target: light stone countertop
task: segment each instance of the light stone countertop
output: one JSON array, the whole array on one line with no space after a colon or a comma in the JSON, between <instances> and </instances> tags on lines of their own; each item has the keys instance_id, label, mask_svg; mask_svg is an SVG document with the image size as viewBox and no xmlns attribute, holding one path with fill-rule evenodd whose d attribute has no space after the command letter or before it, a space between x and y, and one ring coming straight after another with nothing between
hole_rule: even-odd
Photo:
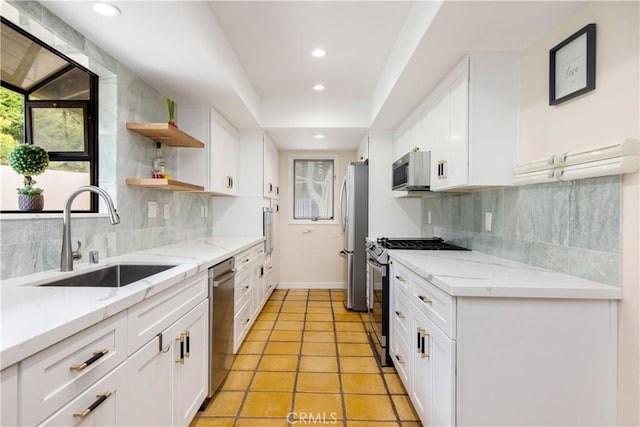
<instances>
[{"instance_id":1,"label":"light stone countertop","mask_svg":"<svg viewBox=\"0 0 640 427\"><path fill-rule=\"evenodd\" d=\"M70 274L53 270L0 281L0 370L8 367L60 341L148 298L262 241L264 237L208 237L155 248L102 260L99 265L78 264ZM38 284L98 269L117 263L141 263L178 265L151 277L120 288L90 287L39 287Z\"/></svg>"},{"instance_id":2,"label":"light stone countertop","mask_svg":"<svg viewBox=\"0 0 640 427\"><path fill-rule=\"evenodd\" d=\"M547 298L600 299L622 299L622 290L616 287L545 269L473 251L431 251L409 250L390 250L389 255L451 296L478 297Z\"/></svg>"}]
</instances>

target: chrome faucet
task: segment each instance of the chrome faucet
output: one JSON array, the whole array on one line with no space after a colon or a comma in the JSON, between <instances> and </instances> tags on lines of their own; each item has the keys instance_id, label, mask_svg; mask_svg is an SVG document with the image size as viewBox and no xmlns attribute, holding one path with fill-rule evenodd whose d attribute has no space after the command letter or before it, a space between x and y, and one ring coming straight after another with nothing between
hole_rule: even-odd
<instances>
[{"instance_id":1,"label":"chrome faucet","mask_svg":"<svg viewBox=\"0 0 640 427\"><path fill-rule=\"evenodd\" d=\"M113 201L107 192L100 188L95 186L88 185L77 188L67 199L64 206L63 217L63 235L60 270L64 272L69 271L73 271L73 264L74 256L71 244L70 216L71 206L76 196L87 191L95 193L102 197L107 205L110 221L112 225L118 224L120 220Z\"/></svg>"}]
</instances>

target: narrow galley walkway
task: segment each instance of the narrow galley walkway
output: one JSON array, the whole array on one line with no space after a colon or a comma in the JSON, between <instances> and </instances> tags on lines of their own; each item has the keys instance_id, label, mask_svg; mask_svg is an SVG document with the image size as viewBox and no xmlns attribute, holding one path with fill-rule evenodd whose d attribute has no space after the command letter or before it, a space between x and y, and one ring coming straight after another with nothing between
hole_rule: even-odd
<instances>
[{"instance_id":1,"label":"narrow galley walkway","mask_svg":"<svg viewBox=\"0 0 640 427\"><path fill-rule=\"evenodd\" d=\"M273 427L318 426L361 427L420 427L421 425L398 375L393 367L380 368L368 343L361 314L344 309L344 292L340 290L321 290L279 289L274 292L256 321L235 358L232 369L222 387L203 412L199 412L189 427Z\"/></svg>"}]
</instances>

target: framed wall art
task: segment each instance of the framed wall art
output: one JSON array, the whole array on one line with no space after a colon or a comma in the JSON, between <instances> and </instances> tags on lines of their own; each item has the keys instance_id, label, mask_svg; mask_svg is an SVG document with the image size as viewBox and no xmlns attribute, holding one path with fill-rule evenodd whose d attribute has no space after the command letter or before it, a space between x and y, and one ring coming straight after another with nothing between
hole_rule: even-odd
<instances>
[{"instance_id":1,"label":"framed wall art","mask_svg":"<svg viewBox=\"0 0 640 427\"><path fill-rule=\"evenodd\" d=\"M595 89L596 73L596 24L590 23L551 49L549 60L549 105L556 105L580 95Z\"/></svg>"}]
</instances>

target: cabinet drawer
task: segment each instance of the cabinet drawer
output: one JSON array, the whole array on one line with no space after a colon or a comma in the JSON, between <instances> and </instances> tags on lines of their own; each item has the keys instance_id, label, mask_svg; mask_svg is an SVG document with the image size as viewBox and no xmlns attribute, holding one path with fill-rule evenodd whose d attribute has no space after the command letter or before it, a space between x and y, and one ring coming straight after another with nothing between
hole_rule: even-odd
<instances>
[{"instance_id":1,"label":"cabinet drawer","mask_svg":"<svg viewBox=\"0 0 640 427\"><path fill-rule=\"evenodd\" d=\"M256 287L255 273L253 269L249 269L236 276L235 289L234 294L235 314L244 305L247 300L251 298Z\"/></svg>"},{"instance_id":2,"label":"cabinet drawer","mask_svg":"<svg viewBox=\"0 0 640 427\"><path fill-rule=\"evenodd\" d=\"M389 315L394 323L395 327L394 329L396 333L402 334L406 337L408 336L410 327L410 314L411 312L409 303L406 297L401 294L396 293L393 303L392 311Z\"/></svg>"},{"instance_id":3,"label":"cabinet drawer","mask_svg":"<svg viewBox=\"0 0 640 427\"><path fill-rule=\"evenodd\" d=\"M203 272L172 287L149 299L138 304L128 310L128 339L129 355L134 352L206 298L208 293L207 284L207 273Z\"/></svg>"},{"instance_id":4,"label":"cabinet drawer","mask_svg":"<svg viewBox=\"0 0 640 427\"><path fill-rule=\"evenodd\" d=\"M412 354L407 343L405 341L400 335L396 334L391 338L391 354L394 365L406 389L410 390L411 386L412 372L411 373L412 363Z\"/></svg>"},{"instance_id":5,"label":"cabinet drawer","mask_svg":"<svg viewBox=\"0 0 640 427\"><path fill-rule=\"evenodd\" d=\"M126 363L124 363L92 386L56 413L38 426L114 426L125 425L127 419L126 412ZM23 417L22 425L34 425L26 422ZM94 408L88 412L90 407ZM79 415L84 412L83 416Z\"/></svg>"},{"instance_id":6,"label":"cabinet drawer","mask_svg":"<svg viewBox=\"0 0 640 427\"><path fill-rule=\"evenodd\" d=\"M253 322L254 303L253 299L249 299L244 305L237 313L234 318L234 353L236 353L243 341Z\"/></svg>"},{"instance_id":7,"label":"cabinet drawer","mask_svg":"<svg viewBox=\"0 0 640 427\"><path fill-rule=\"evenodd\" d=\"M392 277L390 279L390 285L395 287L403 292L407 295L411 295L410 289L410 285L412 278L414 275L410 270L398 262L397 261L393 261Z\"/></svg>"},{"instance_id":8,"label":"cabinet drawer","mask_svg":"<svg viewBox=\"0 0 640 427\"><path fill-rule=\"evenodd\" d=\"M412 292L412 300L416 307L437 325L443 331L451 338L455 339L455 312L454 307L456 299L422 278L416 277L413 283Z\"/></svg>"},{"instance_id":9,"label":"cabinet drawer","mask_svg":"<svg viewBox=\"0 0 640 427\"><path fill-rule=\"evenodd\" d=\"M22 425L35 425L66 404L126 359L127 353L127 322L126 311L116 315L62 341L24 360L20 366L20 386L19 410Z\"/></svg>"}]
</instances>

